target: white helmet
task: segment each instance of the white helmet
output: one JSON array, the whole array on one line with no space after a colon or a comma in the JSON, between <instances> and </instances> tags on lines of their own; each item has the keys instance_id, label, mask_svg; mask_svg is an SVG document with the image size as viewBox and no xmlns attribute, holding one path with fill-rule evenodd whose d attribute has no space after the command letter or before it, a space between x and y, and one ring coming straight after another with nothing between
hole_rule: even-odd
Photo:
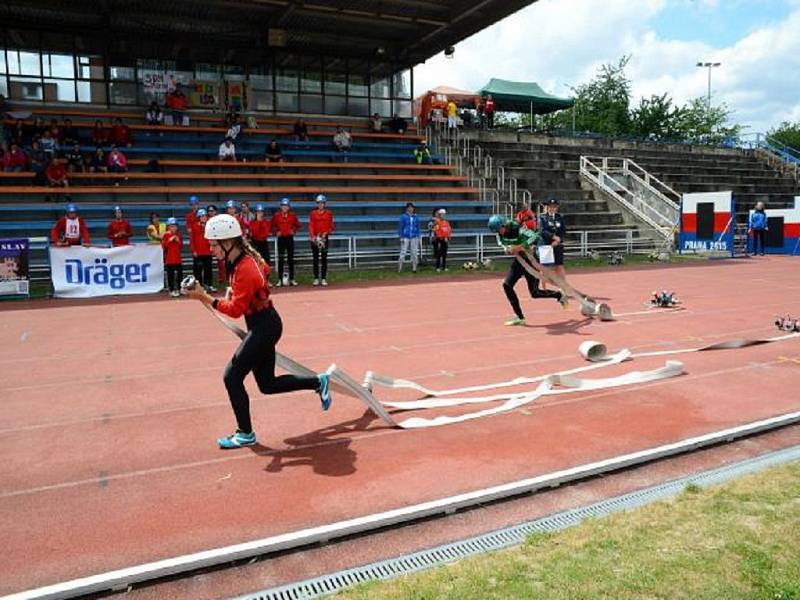
<instances>
[{"instance_id":1,"label":"white helmet","mask_svg":"<svg viewBox=\"0 0 800 600\"><path fill-rule=\"evenodd\" d=\"M230 239L243 236L240 223L234 216L227 214L221 214L213 217L206 222L204 235L207 240L221 240Z\"/></svg>"}]
</instances>

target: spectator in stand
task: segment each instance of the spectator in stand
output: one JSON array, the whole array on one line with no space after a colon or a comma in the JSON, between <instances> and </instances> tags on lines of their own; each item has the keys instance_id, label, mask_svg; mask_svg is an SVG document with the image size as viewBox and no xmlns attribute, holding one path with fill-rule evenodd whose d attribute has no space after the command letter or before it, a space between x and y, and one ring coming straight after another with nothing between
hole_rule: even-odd
<instances>
[{"instance_id":1,"label":"spectator in stand","mask_svg":"<svg viewBox=\"0 0 800 600\"><path fill-rule=\"evenodd\" d=\"M97 147L102 147L108 144L109 138L109 133L100 120L96 120L94 127L92 131L91 138L92 143Z\"/></svg>"},{"instance_id":2,"label":"spectator in stand","mask_svg":"<svg viewBox=\"0 0 800 600\"><path fill-rule=\"evenodd\" d=\"M58 220L51 230L51 241L54 245L63 247L83 244L85 246L89 246L90 241L88 229L84 220L77 213L77 206L72 203L68 203L66 207L66 215Z\"/></svg>"},{"instance_id":3,"label":"spectator in stand","mask_svg":"<svg viewBox=\"0 0 800 600\"><path fill-rule=\"evenodd\" d=\"M147 110L145 114L145 120L147 125L154 126L159 126L163 125L164 120L164 116L156 100L153 100Z\"/></svg>"},{"instance_id":4,"label":"spectator in stand","mask_svg":"<svg viewBox=\"0 0 800 600\"><path fill-rule=\"evenodd\" d=\"M332 212L326 208L327 198L323 193L316 196L317 209L310 212L309 220L309 232L312 252L313 268L313 285L328 286L327 280L329 237L334 230L334 221Z\"/></svg>"},{"instance_id":5,"label":"spectator in stand","mask_svg":"<svg viewBox=\"0 0 800 600\"><path fill-rule=\"evenodd\" d=\"M227 130L226 137L235 140L240 133L243 127L240 116L236 114L230 124Z\"/></svg>"},{"instance_id":6,"label":"spectator in stand","mask_svg":"<svg viewBox=\"0 0 800 600\"><path fill-rule=\"evenodd\" d=\"M396 134L404 134L408 128L406 120L398 115L399 114L394 114L392 118L389 123L389 127L392 132Z\"/></svg>"},{"instance_id":7,"label":"spectator in stand","mask_svg":"<svg viewBox=\"0 0 800 600\"><path fill-rule=\"evenodd\" d=\"M80 149L80 144L76 142L72 147L72 149L67 151L65 155L67 169L69 173L80 173L86 171L86 164Z\"/></svg>"},{"instance_id":8,"label":"spectator in stand","mask_svg":"<svg viewBox=\"0 0 800 600\"><path fill-rule=\"evenodd\" d=\"M25 139L25 127L23 119L17 119L11 129L9 136L9 141L17 143L21 148Z\"/></svg>"},{"instance_id":9,"label":"spectator in stand","mask_svg":"<svg viewBox=\"0 0 800 600\"><path fill-rule=\"evenodd\" d=\"M383 123L380 114L375 112L370 119L370 128L371 132L376 133L382 133Z\"/></svg>"},{"instance_id":10,"label":"spectator in stand","mask_svg":"<svg viewBox=\"0 0 800 600\"><path fill-rule=\"evenodd\" d=\"M525 203L524 203L521 210L516 215L515 219L518 224L524 226L530 230L535 230L537 226L537 217L531 206Z\"/></svg>"},{"instance_id":11,"label":"spectator in stand","mask_svg":"<svg viewBox=\"0 0 800 600\"><path fill-rule=\"evenodd\" d=\"M62 130L63 134L62 139L62 143L65 147L72 146L80 142L79 138L79 134L77 128L73 126L71 119L66 119Z\"/></svg>"},{"instance_id":12,"label":"spectator in stand","mask_svg":"<svg viewBox=\"0 0 800 600\"><path fill-rule=\"evenodd\" d=\"M226 137L222 144L220 144L218 152L218 160L223 161L236 161L236 157L235 146L232 138Z\"/></svg>"},{"instance_id":13,"label":"spectator in stand","mask_svg":"<svg viewBox=\"0 0 800 600\"><path fill-rule=\"evenodd\" d=\"M109 224L107 232L107 236L111 241L113 247L129 245L133 233L129 221L123 217L123 213L120 206L115 206L114 211L114 218Z\"/></svg>"},{"instance_id":14,"label":"spectator in stand","mask_svg":"<svg viewBox=\"0 0 800 600\"><path fill-rule=\"evenodd\" d=\"M425 140L422 140L417 147L413 150L413 154L415 158L417 164L432 164L432 157L429 149Z\"/></svg>"},{"instance_id":15,"label":"spectator in stand","mask_svg":"<svg viewBox=\"0 0 800 600\"><path fill-rule=\"evenodd\" d=\"M89 168L90 172L100 173L104 173L108 170L106 157L102 147L98 146L89 162Z\"/></svg>"},{"instance_id":16,"label":"spectator in stand","mask_svg":"<svg viewBox=\"0 0 800 600\"><path fill-rule=\"evenodd\" d=\"M53 138L49 129L46 129L43 134L39 142L40 146L46 157L49 161L57 155L58 147L57 141Z\"/></svg>"},{"instance_id":17,"label":"spectator in stand","mask_svg":"<svg viewBox=\"0 0 800 600\"><path fill-rule=\"evenodd\" d=\"M133 142L133 137L129 126L128 126L123 123L121 118L117 117L114 122L111 132L111 136L110 139L111 143L117 146L124 146L131 147Z\"/></svg>"},{"instance_id":18,"label":"spectator in stand","mask_svg":"<svg viewBox=\"0 0 800 600\"><path fill-rule=\"evenodd\" d=\"M288 264L288 280L290 285L294 286L298 285L295 279L294 250L294 236L302 228L299 219L292 211L289 199L285 197L280 200L280 210L273 217L271 223L271 233L277 236L278 240L278 279L277 286L282 286L285 273L285 257Z\"/></svg>"},{"instance_id":19,"label":"spectator in stand","mask_svg":"<svg viewBox=\"0 0 800 600\"><path fill-rule=\"evenodd\" d=\"M115 173L127 173L127 158L116 146L112 146L108 158L108 167L110 172Z\"/></svg>"},{"instance_id":20,"label":"spectator in stand","mask_svg":"<svg viewBox=\"0 0 800 600\"><path fill-rule=\"evenodd\" d=\"M228 110L225 115L223 122L223 126L227 128L231 126L239 120L240 116L236 106L231 105L233 106L229 106Z\"/></svg>"},{"instance_id":21,"label":"spectator in stand","mask_svg":"<svg viewBox=\"0 0 800 600\"><path fill-rule=\"evenodd\" d=\"M457 106L453 100L449 100L447 106L448 128L452 129L456 129L458 124Z\"/></svg>"},{"instance_id":22,"label":"spectator in stand","mask_svg":"<svg viewBox=\"0 0 800 600\"><path fill-rule=\"evenodd\" d=\"M167 94L166 99L166 105L170 111L169 119L172 121L167 123L178 127L178 125L189 126L189 121L186 115L186 111L188 107L188 101L183 92L180 84L176 84L175 90Z\"/></svg>"},{"instance_id":23,"label":"spectator in stand","mask_svg":"<svg viewBox=\"0 0 800 600\"><path fill-rule=\"evenodd\" d=\"M276 163L283 162L283 157L281 149L277 141L274 138L268 145L266 149L265 156L267 162L272 163Z\"/></svg>"},{"instance_id":24,"label":"spectator in stand","mask_svg":"<svg viewBox=\"0 0 800 600\"><path fill-rule=\"evenodd\" d=\"M32 125L31 130L31 139L36 138L41 138L43 134L47 127L44 121L41 117L36 117Z\"/></svg>"},{"instance_id":25,"label":"spectator in stand","mask_svg":"<svg viewBox=\"0 0 800 600\"><path fill-rule=\"evenodd\" d=\"M167 221L167 232L162 236L161 243L164 253L164 261L167 279L168 287L171 296L175 298L180 297L180 283L183 278L181 250L183 245L183 241L179 232L176 219L171 216Z\"/></svg>"},{"instance_id":26,"label":"spectator in stand","mask_svg":"<svg viewBox=\"0 0 800 600\"><path fill-rule=\"evenodd\" d=\"M150 214L150 222L146 229L146 237L149 244L161 244L166 230L166 225L160 222L160 219L158 213L154 212ZM167 220L169 221L175 221L174 217Z\"/></svg>"},{"instance_id":27,"label":"spectator in stand","mask_svg":"<svg viewBox=\"0 0 800 600\"><path fill-rule=\"evenodd\" d=\"M449 245L452 235L452 229L450 224L446 217L446 210L444 208L437 210L437 217L434 222L433 232L434 236L433 246L437 272L448 271L447 264L447 258Z\"/></svg>"},{"instance_id":28,"label":"spectator in stand","mask_svg":"<svg viewBox=\"0 0 800 600\"><path fill-rule=\"evenodd\" d=\"M765 205L763 201L758 201L753 212L749 217L748 232L752 239L752 256L759 254L759 243L760 245L760 255L765 256L765 237L768 230L768 220L765 211Z\"/></svg>"},{"instance_id":29,"label":"spectator in stand","mask_svg":"<svg viewBox=\"0 0 800 600\"><path fill-rule=\"evenodd\" d=\"M307 142L309 139L307 126L302 118L297 120L294 124L293 129L293 136L296 141L303 141Z\"/></svg>"},{"instance_id":30,"label":"spectator in stand","mask_svg":"<svg viewBox=\"0 0 800 600\"><path fill-rule=\"evenodd\" d=\"M486 115L487 121L487 125L490 129L494 127L494 116L496 109L496 105L491 95L488 95L485 101L484 106L484 110Z\"/></svg>"},{"instance_id":31,"label":"spectator in stand","mask_svg":"<svg viewBox=\"0 0 800 600\"><path fill-rule=\"evenodd\" d=\"M46 181L45 170L48 164L48 159L41 147L38 140L33 140L30 155L30 167L34 174L34 185L44 185Z\"/></svg>"},{"instance_id":32,"label":"spectator in stand","mask_svg":"<svg viewBox=\"0 0 800 600\"><path fill-rule=\"evenodd\" d=\"M351 149L352 143L352 138L349 132L338 126L336 134L333 137L333 144L337 151L346 154Z\"/></svg>"},{"instance_id":33,"label":"spectator in stand","mask_svg":"<svg viewBox=\"0 0 800 600\"><path fill-rule=\"evenodd\" d=\"M271 224L270 219L266 217L264 206L260 203L255 205L255 217L249 224L250 237L252 245L259 253L267 264L270 265L269 239Z\"/></svg>"},{"instance_id":34,"label":"spectator in stand","mask_svg":"<svg viewBox=\"0 0 800 600\"><path fill-rule=\"evenodd\" d=\"M400 240L400 252L398 268L398 272L402 272L404 262L406 253L410 253L413 272L417 273L418 262L421 243L421 235L419 218L415 213L415 205L411 202L407 202L405 212L402 214L399 222L398 233Z\"/></svg>"},{"instance_id":35,"label":"spectator in stand","mask_svg":"<svg viewBox=\"0 0 800 600\"><path fill-rule=\"evenodd\" d=\"M193 259L193 275L202 286L209 292L217 292L216 288L212 284L212 255L209 242L205 237L205 225L208 219L207 213L206 209L201 208L197 210L197 219L192 222L191 238L190 243Z\"/></svg>"},{"instance_id":36,"label":"spectator in stand","mask_svg":"<svg viewBox=\"0 0 800 600\"><path fill-rule=\"evenodd\" d=\"M6 172L21 172L26 170L28 166L28 158L24 151L16 141L12 141L9 148L5 153L3 157L3 170Z\"/></svg>"},{"instance_id":37,"label":"spectator in stand","mask_svg":"<svg viewBox=\"0 0 800 600\"><path fill-rule=\"evenodd\" d=\"M53 118L50 122L49 129L51 136L56 142L57 145L61 146L64 141L64 135L63 128L58 125L57 119Z\"/></svg>"},{"instance_id":38,"label":"spectator in stand","mask_svg":"<svg viewBox=\"0 0 800 600\"><path fill-rule=\"evenodd\" d=\"M45 174L49 187L67 187L69 186L67 169L62 160L56 155L49 163L45 170Z\"/></svg>"}]
</instances>

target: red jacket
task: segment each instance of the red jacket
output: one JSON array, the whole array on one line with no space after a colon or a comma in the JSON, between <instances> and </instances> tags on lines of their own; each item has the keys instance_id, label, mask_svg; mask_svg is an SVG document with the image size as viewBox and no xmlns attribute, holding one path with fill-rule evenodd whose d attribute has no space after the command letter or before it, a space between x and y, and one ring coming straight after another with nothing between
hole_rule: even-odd
<instances>
[{"instance_id":1,"label":"red jacket","mask_svg":"<svg viewBox=\"0 0 800 600\"><path fill-rule=\"evenodd\" d=\"M67 177L67 170L63 164L57 164L50 163L45 170L46 175L49 180L60 181Z\"/></svg>"},{"instance_id":2,"label":"red jacket","mask_svg":"<svg viewBox=\"0 0 800 600\"><path fill-rule=\"evenodd\" d=\"M279 237L293 236L302 228L299 219L291 210L284 214L281 210L273 215L271 223L271 232Z\"/></svg>"},{"instance_id":3,"label":"red jacket","mask_svg":"<svg viewBox=\"0 0 800 600\"><path fill-rule=\"evenodd\" d=\"M326 209L322 211L316 210L312 210L309 217L309 235L312 240L319 235L328 235L334 231L334 224L333 215L330 210Z\"/></svg>"},{"instance_id":4,"label":"red jacket","mask_svg":"<svg viewBox=\"0 0 800 600\"><path fill-rule=\"evenodd\" d=\"M527 228L531 230L535 230L537 226L536 216L531 209L521 210L521 211L517 213L516 218L517 223L523 225Z\"/></svg>"},{"instance_id":5,"label":"red jacket","mask_svg":"<svg viewBox=\"0 0 800 600\"><path fill-rule=\"evenodd\" d=\"M95 146L102 146L107 144L109 135L107 129L100 127L102 128L93 128L91 137L92 141Z\"/></svg>"},{"instance_id":6,"label":"red jacket","mask_svg":"<svg viewBox=\"0 0 800 600\"><path fill-rule=\"evenodd\" d=\"M129 223L126 219L119 220L113 219L108 227L107 237L111 240L114 247L128 245L130 237L133 235L131 227ZM120 233L124 234L122 236L118 237L115 236Z\"/></svg>"},{"instance_id":7,"label":"red jacket","mask_svg":"<svg viewBox=\"0 0 800 600\"><path fill-rule=\"evenodd\" d=\"M164 261L165 265L180 265L182 261L181 252L183 241L180 232L176 231L173 235L170 231L166 231L162 238L161 244L164 251Z\"/></svg>"},{"instance_id":8,"label":"red jacket","mask_svg":"<svg viewBox=\"0 0 800 600\"><path fill-rule=\"evenodd\" d=\"M133 140L130 128L126 125L113 125L111 132L111 142L118 145L125 145L132 142Z\"/></svg>"},{"instance_id":9,"label":"red jacket","mask_svg":"<svg viewBox=\"0 0 800 600\"><path fill-rule=\"evenodd\" d=\"M3 166L7 168L21 167L26 169L28 162L28 158L24 151L20 147L14 152L10 150L3 155Z\"/></svg>"},{"instance_id":10,"label":"red jacket","mask_svg":"<svg viewBox=\"0 0 800 600\"><path fill-rule=\"evenodd\" d=\"M489 114L494 113L496 108L496 104L494 100L486 100L484 109L486 114Z\"/></svg>"},{"instance_id":11,"label":"red jacket","mask_svg":"<svg viewBox=\"0 0 800 600\"><path fill-rule=\"evenodd\" d=\"M261 220L256 219L249 222L249 229L251 240L262 242L267 240L270 234L271 222L267 217Z\"/></svg>"},{"instance_id":12,"label":"red jacket","mask_svg":"<svg viewBox=\"0 0 800 600\"><path fill-rule=\"evenodd\" d=\"M243 315L250 315L254 312L268 308L271 304L267 282L270 270L268 266L262 267L251 255L241 255L234 263L230 279L230 286L232 291L231 300L219 299L215 301L217 310L232 318L238 318Z\"/></svg>"},{"instance_id":13,"label":"red jacket","mask_svg":"<svg viewBox=\"0 0 800 600\"><path fill-rule=\"evenodd\" d=\"M66 236L66 230L67 220L65 216L60 218L51 230L51 240L53 244L58 244L63 241L70 245L76 245L81 243L81 239L84 244L89 244L89 236L88 229L84 221L81 217L77 217L79 225L78 235L74 237L68 238Z\"/></svg>"},{"instance_id":14,"label":"red jacket","mask_svg":"<svg viewBox=\"0 0 800 600\"><path fill-rule=\"evenodd\" d=\"M188 106L188 101L185 95L179 96L173 93L169 93L171 94L167 94L165 102L167 106L172 109L181 110L185 110Z\"/></svg>"},{"instance_id":15,"label":"red jacket","mask_svg":"<svg viewBox=\"0 0 800 600\"><path fill-rule=\"evenodd\" d=\"M205 224L198 219L192 223L192 227L190 241L190 245L193 255L204 256L211 255L210 245L204 234L205 230Z\"/></svg>"},{"instance_id":16,"label":"red jacket","mask_svg":"<svg viewBox=\"0 0 800 600\"><path fill-rule=\"evenodd\" d=\"M452 235L452 229L450 223L445 219L437 218L434 224L434 228L433 229L435 237L439 239L449 240Z\"/></svg>"}]
</instances>

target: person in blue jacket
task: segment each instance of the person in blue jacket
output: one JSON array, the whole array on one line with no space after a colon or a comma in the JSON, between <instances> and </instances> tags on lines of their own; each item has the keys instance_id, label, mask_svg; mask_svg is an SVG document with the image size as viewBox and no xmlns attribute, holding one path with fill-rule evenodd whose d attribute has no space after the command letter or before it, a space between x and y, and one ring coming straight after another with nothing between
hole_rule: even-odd
<instances>
[{"instance_id":1,"label":"person in blue jacket","mask_svg":"<svg viewBox=\"0 0 800 600\"><path fill-rule=\"evenodd\" d=\"M543 243L553 246L554 261L553 269L558 276L565 279L564 256L564 241L566 234L566 227L564 218L559 211L560 206L558 198L550 197L543 203L545 207L545 212L538 217L538 230ZM542 289L546 289L543 284Z\"/></svg>"},{"instance_id":2,"label":"person in blue jacket","mask_svg":"<svg viewBox=\"0 0 800 600\"><path fill-rule=\"evenodd\" d=\"M407 202L404 213L400 217L398 229L398 235L400 239L400 250L398 272L402 271L406 253L410 253L412 268L412 272L417 272L421 241L421 236L419 218L415 212L415 205L411 202Z\"/></svg>"},{"instance_id":3,"label":"person in blue jacket","mask_svg":"<svg viewBox=\"0 0 800 600\"><path fill-rule=\"evenodd\" d=\"M765 207L764 202L759 201L750 216L748 226L749 230L748 232L752 238L753 247L752 254L757 256L760 244L760 253L763 257L765 253L765 237L768 226L767 216L765 212Z\"/></svg>"}]
</instances>

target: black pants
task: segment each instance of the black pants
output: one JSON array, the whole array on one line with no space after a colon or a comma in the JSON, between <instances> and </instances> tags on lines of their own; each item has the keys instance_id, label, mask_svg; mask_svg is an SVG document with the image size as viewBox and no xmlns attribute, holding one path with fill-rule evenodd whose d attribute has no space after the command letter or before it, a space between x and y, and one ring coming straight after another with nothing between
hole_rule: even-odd
<instances>
[{"instance_id":1,"label":"black pants","mask_svg":"<svg viewBox=\"0 0 800 600\"><path fill-rule=\"evenodd\" d=\"M327 279L328 261L327 262L328 251L328 243L327 239L322 247L312 240L311 245L312 253L313 273L314 279Z\"/></svg>"},{"instance_id":2,"label":"black pants","mask_svg":"<svg viewBox=\"0 0 800 600\"><path fill-rule=\"evenodd\" d=\"M257 250L267 264L270 264L270 254L269 247L270 245L268 240L260 241L253 240L252 243L253 247Z\"/></svg>"},{"instance_id":3,"label":"black pants","mask_svg":"<svg viewBox=\"0 0 800 600\"><path fill-rule=\"evenodd\" d=\"M247 318L248 332L233 355L224 372L224 383L236 418L238 430L247 433L252 432L249 399L243 380L251 371L262 394L275 394L301 390L319 390L319 381L317 377L299 377L292 375L275 376L276 346L282 335L282 322L275 308L270 308Z\"/></svg>"},{"instance_id":4,"label":"black pants","mask_svg":"<svg viewBox=\"0 0 800 600\"><path fill-rule=\"evenodd\" d=\"M560 299L562 295L559 291L543 290L539 289L539 280L525 270L515 257L512 261L508 272L503 282L503 288L515 314L519 318L524 320L524 315L521 309L519 299L513 288L520 278L524 277L526 281L531 298L549 298ZM521 258L530 264L530 262L525 257Z\"/></svg>"},{"instance_id":5,"label":"black pants","mask_svg":"<svg viewBox=\"0 0 800 600\"><path fill-rule=\"evenodd\" d=\"M486 113L487 123L488 128L493 128L494 126L494 112L490 112L492 113Z\"/></svg>"},{"instance_id":6,"label":"black pants","mask_svg":"<svg viewBox=\"0 0 800 600\"><path fill-rule=\"evenodd\" d=\"M294 261L294 237L291 236L278 237L278 274L279 280L281 280L284 272L284 256L288 261L289 280L295 280Z\"/></svg>"},{"instance_id":7,"label":"black pants","mask_svg":"<svg viewBox=\"0 0 800 600\"><path fill-rule=\"evenodd\" d=\"M446 239L433 238L433 251L437 269L445 269L446 265L449 243Z\"/></svg>"},{"instance_id":8,"label":"black pants","mask_svg":"<svg viewBox=\"0 0 800 600\"><path fill-rule=\"evenodd\" d=\"M765 240L766 230L760 230L752 229L753 247L753 254L758 254L758 250L759 244L761 249L761 254L765 254Z\"/></svg>"},{"instance_id":9,"label":"black pants","mask_svg":"<svg viewBox=\"0 0 800 600\"><path fill-rule=\"evenodd\" d=\"M177 264L175 265L165 265L168 287L171 292L179 290L181 280L183 279L183 269L181 264Z\"/></svg>"},{"instance_id":10,"label":"black pants","mask_svg":"<svg viewBox=\"0 0 800 600\"><path fill-rule=\"evenodd\" d=\"M212 284L212 257L209 255L201 255L193 257L193 274L196 280L202 285L209 288Z\"/></svg>"}]
</instances>

